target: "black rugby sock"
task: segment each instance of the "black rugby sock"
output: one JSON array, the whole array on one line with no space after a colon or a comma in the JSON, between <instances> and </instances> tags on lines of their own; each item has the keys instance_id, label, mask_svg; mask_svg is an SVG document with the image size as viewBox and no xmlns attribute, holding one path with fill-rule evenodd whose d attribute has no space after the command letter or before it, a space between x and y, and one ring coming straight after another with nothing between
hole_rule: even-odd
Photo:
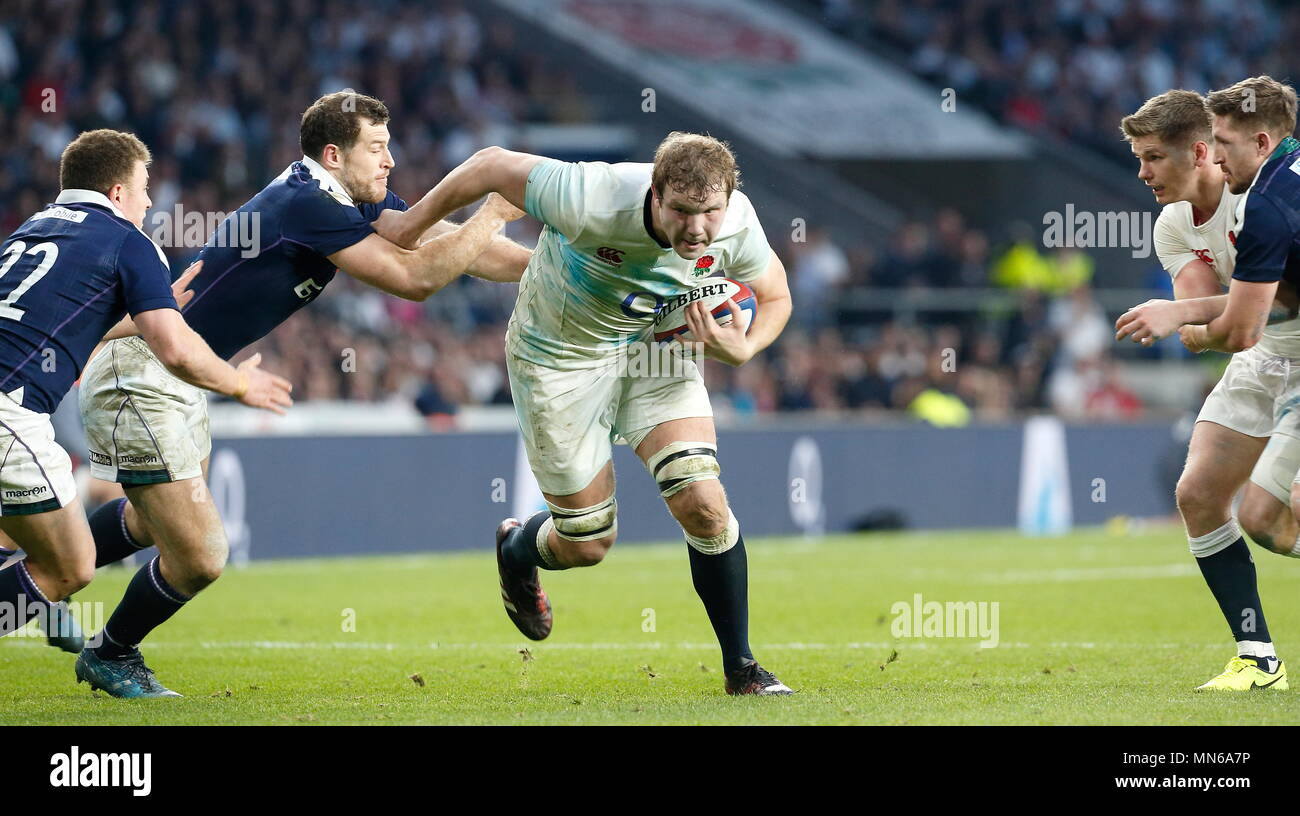
<instances>
[{"instance_id":1,"label":"black rugby sock","mask_svg":"<svg viewBox=\"0 0 1300 816\"><path fill-rule=\"evenodd\" d=\"M1240 537L1227 547L1212 555L1195 559L1237 641L1272 642L1257 589L1256 567L1245 539Z\"/></svg>"},{"instance_id":2,"label":"black rugby sock","mask_svg":"<svg viewBox=\"0 0 1300 816\"><path fill-rule=\"evenodd\" d=\"M101 567L123 559L147 547L133 538L128 531L124 515L127 498L121 498L102 505L91 514L88 521L96 547L96 568Z\"/></svg>"},{"instance_id":3,"label":"black rugby sock","mask_svg":"<svg viewBox=\"0 0 1300 816\"><path fill-rule=\"evenodd\" d=\"M7 635L25 626L34 617L40 618L41 627L48 627L50 609L51 605L29 574L24 562L20 561L12 567L0 571L0 636Z\"/></svg>"},{"instance_id":4,"label":"black rugby sock","mask_svg":"<svg viewBox=\"0 0 1300 816\"><path fill-rule=\"evenodd\" d=\"M725 672L737 670L753 659L748 640L747 559L742 535L732 548L723 553L715 555L704 554L688 544L693 584L705 607L721 648Z\"/></svg>"},{"instance_id":5,"label":"black rugby sock","mask_svg":"<svg viewBox=\"0 0 1300 816\"><path fill-rule=\"evenodd\" d=\"M546 562L538 550L536 542L538 533L542 526L551 516L549 511L544 510L536 513L527 520L519 532L509 535L502 544L502 558L508 570L520 576L534 568L549 570L562 570L568 568L557 563L553 565Z\"/></svg>"},{"instance_id":6,"label":"black rugby sock","mask_svg":"<svg viewBox=\"0 0 1300 816\"><path fill-rule=\"evenodd\" d=\"M135 651L137 646L151 631L174 615L190 598L169 585L163 577L159 568L159 557L155 557L141 568L132 579L122 599L102 631L103 641L95 650L100 657L108 659L121 658Z\"/></svg>"}]
</instances>

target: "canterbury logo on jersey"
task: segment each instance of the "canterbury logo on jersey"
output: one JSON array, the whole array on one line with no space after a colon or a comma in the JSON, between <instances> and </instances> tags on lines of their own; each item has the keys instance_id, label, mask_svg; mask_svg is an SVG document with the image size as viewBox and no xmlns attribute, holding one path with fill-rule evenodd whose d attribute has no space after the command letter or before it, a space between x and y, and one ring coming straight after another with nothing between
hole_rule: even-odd
<instances>
[{"instance_id":1,"label":"canterbury logo on jersey","mask_svg":"<svg viewBox=\"0 0 1300 816\"><path fill-rule=\"evenodd\" d=\"M611 265L617 266L622 264L625 251L611 247L604 246L597 249L596 253L596 257L605 262Z\"/></svg>"},{"instance_id":2,"label":"canterbury logo on jersey","mask_svg":"<svg viewBox=\"0 0 1300 816\"><path fill-rule=\"evenodd\" d=\"M1209 249L1198 249L1193 252L1199 259L1207 264L1212 266L1216 263L1213 255Z\"/></svg>"}]
</instances>

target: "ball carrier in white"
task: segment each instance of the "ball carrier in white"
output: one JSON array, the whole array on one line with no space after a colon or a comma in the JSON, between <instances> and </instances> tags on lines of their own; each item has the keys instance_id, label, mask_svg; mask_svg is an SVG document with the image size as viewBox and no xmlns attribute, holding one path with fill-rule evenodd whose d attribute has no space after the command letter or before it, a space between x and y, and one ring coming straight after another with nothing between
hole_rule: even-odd
<instances>
[{"instance_id":1,"label":"ball carrier in white","mask_svg":"<svg viewBox=\"0 0 1300 816\"><path fill-rule=\"evenodd\" d=\"M791 690L755 661L748 644L747 560L740 528L722 487L711 404L696 365L690 361L671 374L633 376L617 364L628 344L645 339L664 300L690 291L702 279L720 275L749 285L757 300L757 313L747 333L740 320L720 327L700 300L686 307L688 326L707 356L739 367L770 344L783 330L792 308L784 267L770 248L750 201L740 190L736 160L726 144L707 136L674 132L660 144L653 163L571 163L494 147L479 151L431 190L439 219L495 191L546 225L524 276L506 337L507 359L513 398L530 464L549 507L522 523L507 518L497 530L498 568L507 614L525 636L538 641L550 635L553 615L537 571L592 566L600 562L616 539L617 513L611 444L621 436L645 464L686 537L694 585L704 604L722 650L728 694L788 694Z\"/></svg>"}]
</instances>

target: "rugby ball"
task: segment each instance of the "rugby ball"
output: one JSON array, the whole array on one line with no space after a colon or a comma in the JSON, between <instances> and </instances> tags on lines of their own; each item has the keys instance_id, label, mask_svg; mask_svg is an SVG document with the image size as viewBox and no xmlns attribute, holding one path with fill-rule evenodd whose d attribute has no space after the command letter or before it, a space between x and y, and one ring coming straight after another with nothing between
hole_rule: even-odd
<instances>
[{"instance_id":1,"label":"rugby ball","mask_svg":"<svg viewBox=\"0 0 1300 816\"><path fill-rule=\"evenodd\" d=\"M654 337L656 341L663 342L674 340L685 342L695 340L685 321L685 313L687 305L702 300L720 326L730 325L733 318L726 301L733 299L739 308L739 319L744 330L748 331L756 311L756 299L754 293L746 284L725 278L712 278L702 281L688 292L667 298L654 319Z\"/></svg>"}]
</instances>

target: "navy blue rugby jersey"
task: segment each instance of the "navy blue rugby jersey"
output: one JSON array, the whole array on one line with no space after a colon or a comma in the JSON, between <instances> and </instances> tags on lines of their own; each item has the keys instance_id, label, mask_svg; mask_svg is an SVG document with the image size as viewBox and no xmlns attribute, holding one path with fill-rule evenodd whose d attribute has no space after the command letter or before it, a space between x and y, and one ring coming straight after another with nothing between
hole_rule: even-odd
<instances>
[{"instance_id":1,"label":"navy blue rugby jersey","mask_svg":"<svg viewBox=\"0 0 1300 816\"><path fill-rule=\"evenodd\" d=\"M222 358L228 359L278 326L321 293L338 271L327 256L360 242L374 232L371 223L386 209L407 210L407 203L390 190L382 202L356 204L330 174L317 162L307 157L293 164L221 224L199 254L205 265L191 287L196 294L182 311L186 320Z\"/></svg>"},{"instance_id":2,"label":"navy blue rugby jersey","mask_svg":"<svg viewBox=\"0 0 1300 816\"><path fill-rule=\"evenodd\" d=\"M123 216L105 195L96 191L65 189L52 204L31 216L0 247L0 389L29 410L51 414L80 375L95 345L125 315L178 306L170 288L171 276L164 254L143 232Z\"/></svg>"},{"instance_id":3,"label":"navy blue rugby jersey","mask_svg":"<svg viewBox=\"0 0 1300 816\"><path fill-rule=\"evenodd\" d=\"M1285 139L1260 169L1253 183L1238 206L1240 213L1235 234L1236 260L1232 278L1252 282L1284 281L1300 289L1300 142L1293 138Z\"/></svg>"}]
</instances>

